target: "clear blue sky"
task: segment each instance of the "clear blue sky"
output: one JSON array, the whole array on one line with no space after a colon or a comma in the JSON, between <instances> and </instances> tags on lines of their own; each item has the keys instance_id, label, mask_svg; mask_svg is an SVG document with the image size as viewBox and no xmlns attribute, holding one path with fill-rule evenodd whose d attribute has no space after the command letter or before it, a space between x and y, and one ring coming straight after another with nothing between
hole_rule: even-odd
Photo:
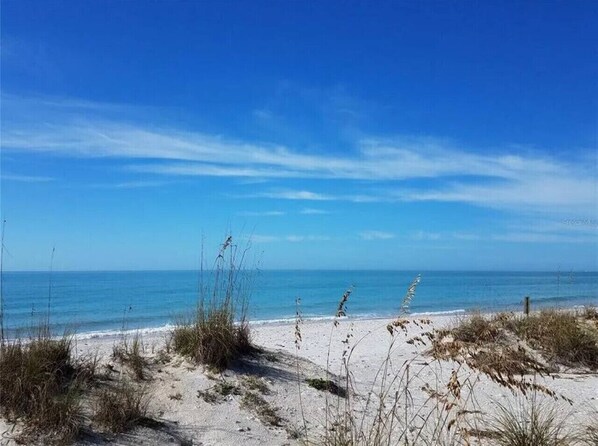
<instances>
[{"instance_id":1,"label":"clear blue sky","mask_svg":"<svg viewBox=\"0 0 598 446\"><path fill-rule=\"evenodd\" d=\"M329 268L598 270L597 114L598 82L598 3L591 1L378 2L220 1L47 1L1 0L2 218L7 220L5 269L48 269L52 247L56 246L56 269L184 269L197 267L203 233L207 250L213 250L228 229L240 238L252 236L254 250L264 268Z\"/></svg>"}]
</instances>

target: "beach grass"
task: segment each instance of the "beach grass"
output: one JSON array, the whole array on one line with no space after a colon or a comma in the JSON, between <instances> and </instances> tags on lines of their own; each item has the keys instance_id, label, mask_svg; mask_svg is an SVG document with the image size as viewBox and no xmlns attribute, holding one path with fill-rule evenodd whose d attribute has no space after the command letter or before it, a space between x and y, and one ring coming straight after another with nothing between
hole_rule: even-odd
<instances>
[{"instance_id":1,"label":"beach grass","mask_svg":"<svg viewBox=\"0 0 598 446\"><path fill-rule=\"evenodd\" d=\"M99 425L112 433L121 433L131 429L140 423L147 415L149 400L149 396L147 391L144 387L130 383L125 380L120 380L115 386L101 389L96 396L93 405L93 420Z\"/></svg>"},{"instance_id":2,"label":"beach grass","mask_svg":"<svg viewBox=\"0 0 598 446\"><path fill-rule=\"evenodd\" d=\"M43 435L48 443L66 444L76 438L81 428L83 417L81 402L81 395L86 384L94 376L96 364L93 360L77 361L72 357L72 338L69 334L57 339L50 338L48 327L41 327L35 337L26 340L18 339L10 341L3 341L0 347L0 408L4 416L10 420L22 420L25 426L22 437L29 438Z\"/></svg>"},{"instance_id":3,"label":"beach grass","mask_svg":"<svg viewBox=\"0 0 598 446\"><path fill-rule=\"evenodd\" d=\"M586 367L592 370L598 370L598 331L594 325L584 323L584 317L592 315L591 309L581 313L570 311L561 311L553 309L548 309L523 317L514 317L506 320L505 327L527 341L533 348L539 349L547 361L574 367Z\"/></svg>"},{"instance_id":4,"label":"beach grass","mask_svg":"<svg viewBox=\"0 0 598 446\"><path fill-rule=\"evenodd\" d=\"M410 285L399 307L399 316L386 327L389 335L386 354L372 372L372 382L366 389L354 380L352 358L355 350L366 337L354 341L351 323L344 336L340 350L332 346L333 333L341 327L339 318L347 315L347 307L352 289L345 292L339 301L332 324L328 350L327 369L329 369L331 355L339 354L341 367L337 375L329 371L327 378L307 379L307 385L325 393L325 416L319 433L309 428L307 420L302 418L303 429L295 429L301 433L304 444L328 446L378 446L396 444L431 444L459 444L465 438L464 431L459 428L461 420L459 415L469 399L467 389L471 389L468 379L460 377L458 366L445 383L436 386L445 390L431 394L420 407L411 404L411 395L425 370L415 368L414 364L417 358L396 365L393 359L395 348L401 340L410 341L400 335L407 335L411 323L423 329L430 323L424 319L409 320L407 313L420 279L418 275ZM295 326L295 339L299 349L301 343L308 342L301 332L301 316L298 310ZM305 414L302 406L299 413Z\"/></svg>"},{"instance_id":5,"label":"beach grass","mask_svg":"<svg viewBox=\"0 0 598 446\"><path fill-rule=\"evenodd\" d=\"M594 371L598 369L598 328L593 322L593 310L589 308L582 311L546 309L526 315L520 315L512 313L500 313L489 315L474 313L457 321L452 328L438 330L435 334L431 354L438 359L461 358L471 366L490 374L522 375L526 373L545 373L558 370L560 366L568 367L585 368Z\"/></svg>"},{"instance_id":6,"label":"beach grass","mask_svg":"<svg viewBox=\"0 0 598 446\"><path fill-rule=\"evenodd\" d=\"M75 338L73 334L66 334L61 337L52 337L46 321L30 338L5 340L0 345L0 412L7 420L19 424L22 428L15 438L17 442L66 445L71 444L80 437L82 433L90 431L90 420L113 433L118 433L135 426L138 421L146 416L148 394L145 388L132 384L125 376L121 376L117 383L113 384L110 379L97 373L100 362L96 354L77 357L73 355ZM122 354L124 362L133 362L136 355L140 355L140 339L128 345Z\"/></svg>"},{"instance_id":7,"label":"beach grass","mask_svg":"<svg viewBox=\"0 0 598 446\"><path fill-rule=\"evenodd\" d=\"M500 446L570 446L575 444L576 439L566 428L566 417L562 416L554 405L539 402L533 397L515 407L498 404L498 412L493 418L490 425L496 443Z\"/></svg>"},{"instance_id":8,"label":"beach grass","mask_svg":"<svg viewBox=\"0 0 598 446\"><path fill-rule=\"evenodd\" d=\"M143 380L145 377L145 367L147 366L147 362L143 354L144 349L141 334L138 332L134 334L133 338L130 342L127 337L123 336L122 340L117 344L113 346L112 357L130 368L136 380Z\"/></svg>"},{"instance_id":9,"label":"beach grass","mask_svg":"<svg viewBox=\"0 0 598 446\"><path fill-rule=\"evenodd\" d=\"M271 426L277 426L279 427L283 425L283 418L278 414L277 410L268 403L258 392L252 391L246 391L241 400L241 407L245 408L255 413L260 420L264 423Z\"/></svg>"},{"instance_id":10,"label":"beach grass","mask_svg":"<svg viewBox=\"0 0 598 446\"><path fill-rule=\"evenodd\" d=\"M179 320L172 333L172 346L174 351L214 370L225 370L233 360L253 351L250 328L247 318L248 273L244 268L244 260L247 249L240 251L238 246L233 243L232 236L227 236L214 263L214 268L207 275L207 281L204 282L204 271L202 266L200 293L196 310L191 316Z\"/></svg>"},{"instance_id":11,"label":"beach grass","mask_svg":"<svg viewBox=\"0 0 598 446\"><path fill-rule=\"evenodd\" d=\"M354 380L351 361L355 349L364 338L354 341L350 323L340 349L333 349L329 342L327 368L332 354L339 354L342 365L337 376L330 372L326 378L307 379L308 386L329 393L331 388L330 383L342 382L343 398L325 396L326 415L320 433L314 432L303 415L302 428L296 427L305 444L332 446L348 445L353 446L401 444L418 445L470 445L474 440L482 444L505 446L572 446L578 444L595 444L597 428L592 424L584 428L583 435L573 436L565 429L558 402L567 405L573 402L540 382L536 377L549 376L555 370L553 364L593 369L597 360L596 313L592 308L576 311L545 310L525 316L506 313L487 315L476 313L459 319L452 327L438 330L426 329L429 321L406 316L420 279L415 279L401 304L399 316L386 327L391 336L386 356L374 369L372 386L364 389ZM498 405L498 413L491 421L475 415L485 413L477 404L475 386L480 374L489 376L493 381L526 401L524 409ZM401 337L408 344L428 347L423 356L417 356L397 366L392 353ZM441 378L424 359L428 354L452 368L449 378ZM348 315L346 308L351 292L346 292L340 300L332 326L333 331L339 328L339 317ZM305 340L301 330L302 318L298 307L294 328L297 353ZM430 396L413 406L412 394L420 390ZM412 337L409 331L417 327L420 333ZM423 376L436 376L431 380ZM416 367L418 361L425 365Z\"/></svg>"}]
</instances>

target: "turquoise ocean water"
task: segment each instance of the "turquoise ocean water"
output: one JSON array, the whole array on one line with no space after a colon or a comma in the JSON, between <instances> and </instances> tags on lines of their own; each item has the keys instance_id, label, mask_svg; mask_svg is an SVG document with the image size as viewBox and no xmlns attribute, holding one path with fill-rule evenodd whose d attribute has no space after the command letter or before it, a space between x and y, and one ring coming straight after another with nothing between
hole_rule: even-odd
<instances>
[{"instance_id":1,"label":"turquoise ocean water","mask_svg":"<svg viewBox=\"0 0 598 446\"><path fill-rule=\"evenodd\" d=\"M122 330L124 315L127 329L167 327L178 316L193 309L198 295L198 273L194 271L141 271L137 272L54 272L51 277L47 272L8 272L3 275L3 292L5 312L5 323L9 336L17 327L32 326L46 314L51 278L51 324L57 333L67 327L81 333L90 334ZM339 298L350 285L354 288L348 307L349 318L395 316L407 288L418 272L402 271L261 271L254 274L251 290L249 315L253 321L275 321L294 318L296 296L301 298L303 315L307 318L330 317L334 312ZM530 295L534 307L550 306L571 307L589 304L598 305L598 272L461 272L423 271L411 309L411 313L455 313L473 309L485 311L521 309L523 296Z\"/></svg>"}]
</instances>

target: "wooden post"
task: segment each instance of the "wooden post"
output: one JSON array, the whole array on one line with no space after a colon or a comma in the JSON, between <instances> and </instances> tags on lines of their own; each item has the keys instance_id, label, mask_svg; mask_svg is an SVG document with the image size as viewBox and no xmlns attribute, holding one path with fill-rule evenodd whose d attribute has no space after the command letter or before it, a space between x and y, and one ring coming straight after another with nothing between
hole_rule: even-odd
<instances>
[{"instance_id":1,"label":"wooden post","mask_svg":"<svg viewBox=\"0 0 598 446\"><path fill-rule=\"evenodd\" d=\"M525 296L524 299L524 312L526 316L529 316L530 308L530 298L529 296Z\"/></svg>"}]
</instances>

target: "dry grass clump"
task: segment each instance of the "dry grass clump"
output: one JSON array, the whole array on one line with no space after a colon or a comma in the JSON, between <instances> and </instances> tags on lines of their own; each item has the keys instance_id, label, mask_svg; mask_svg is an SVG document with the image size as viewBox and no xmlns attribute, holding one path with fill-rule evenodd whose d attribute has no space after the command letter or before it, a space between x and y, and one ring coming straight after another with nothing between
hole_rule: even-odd
<instances>
[{"instance_id":1,"label":"dry grass clump","mask_svg":"<svg viewBox=\"0 0 598 446\"><path fill-rule=\"evenodd\" d=\"M315 378L309 378L305 380L308 385L314 389L322 391L326 391L332 394L345 398L346 396L346 390L338 385L333 381L329 379Z\"/></svg>"},{"instance_id":2,"label":"dry grass clump","mask_svg":"<svg viewBox=\"0 0 598 446\"><path fill-rule=\"evenodd\" d=\"M580 316L570 312L551 310L545 310L525 317L507 313L502 313L489 317L475 314L459 321L452 329L436 331L431 354L438 359L451 359L465 361L472 367L490 375L503 375L510 376L531 373L548 373L553 367L547 364L560 364L598 369L598 331L584 322L584 318L591 319L592 311L584 313ZM533 350L537 350L543 359L534 356Z\"/></svg>"},{"instance_id":3,"label":"dry grass clump","mask_svg":"<svg viewBox=\"0 0 598 446\"><path fill-rule=\"evenodd\" d=\"M506 327L528 342L534 348L538 349L547 360L552 362L566 365L587 367L593 370L598 369L598 331L583 322L574 313L554 310L544 310L526 317L514 318L506 322Z\"/></svg>"},{"instance_id":4,"label":"dry grass clump","mask_svg":"<svg viewBox=\"0 0 598 446\"><path fill-rule=\"evenodd\" d=\"M581 313L582 318L589 321L598 322L598 310L595 306L589 305L584 307L583 311Z\"/></svg>"},{"instance_id":5,"label":"dry grass clump","mask_svg":"<svg viewBox=\"0 0 598 446\"><path fill-rule=\"evenodd\" d=\"M466 362L473 368L478 370L488 375L505 376L521 376L531 372L544 373L548 373L548 371L544 366L534 359L522 348L500 347L494 349L474 350L470 351Z\"/></svg>"},{"instance_id":6,"label":"dry grass clump","mask_svg":"<svg viewBox=\"0 0 598 446\"><path fill-rule=\"evenodd\" d=\"M279 416L275 408L272 407L262 396L255 392L251 391L247 391L243 396L241 402L241 407L253 411L262 422L269 425L279 427L283 425L283 418Z\"/></svg>"},{"instance_id":7,"label":"dry grass clump","mask_svg":"<svg viewBox=\"0 0 598 446\"><path fill-rule=\"evenodd\" d=\"M551 370L540 353L545 353L543 343L549 341L544 333L550 332L553 337L565 337L555 343L567 345L577 353L572 357L587 362L588 355L579 352L593 352L579 330L586 330L584 322L570 317L560 320L560 313L550 313L556 321L547 321L548 313L531 316L526 320L508 312L486 317L478 313L459 321L454 328L442 330L428 330L429 320L406 318L419 281L419 275L409 287L397 318L386 326L391 336L387 354L373 375L371 387L364 391L354 379L351 369L351 359L354 351L363 338L354 342L351 323L343 342L340 371L337 381L345 392L345 398L326 396L323 431L313 433L304 414L300 387L304 382L317 389L329 392L331 379L302 379L298 368L299 403L304 426L294 428L305 444L332 446L442 445L495 444L502 446L571 446L579 443L597 446L598 428L588 426L580 440L571 437L565 432L554 407L535 404L534 394L543 395L548 400L573 402L532 378L522 376L529 373L536 375L548 374ZM481 372L501 386L527 398L531 395L533 404L524 411L502 409L490 427L477 407L474 389ZM413 359L403 362L393 360L396 344L401 338L406 335L405 343L413 345L432 345L429 351L435 358L453 360L450 379L440 379L438 369L430 369L428 363ZM327 362L328 370L333 332L341 327L338 318L347 315L346 306L351 294L349 289L341 298L332 325ZM304 340L301 332L302 316L297 303L295 330L295 346L299 351ZM414 392L424 392L424 398L415 403ZM590 311L585 311L585 321L592 321L595 315ZM420 333L410 337L410 329L419 328ZM430 372L437 375L430 380ZM572 341L573 332L578 339ZM334 375L327 370L329 378ZM541 339L545 342L536 344Z\"/></svg>"},{"instance_id":8,"label":"dry grass clump","mask_svg":"<svg viewBox=\"0 0 598 446\"><path fill-rule=\"evenodd\" d=\"M595 413L593 422L583 427L582 431L579 436L579 441L581 445L588 446L598 446L598 413Z\"/></svg>"},{"instance_id":9,"label":"dry grass clump","mask_svg":"<svg viewBox=\"0 0 598 446\"><path fill-rule=\"evenodd\" d=\"M148 395L145 389L134 385L123 380L121 380L115 387L111 388L103 389L98 393L94 402L94 413L93 418L96 423L113 433L119 433L127 431L137 425L146 418L149 400Z\"/></svg>"},{"instance_id":10,"label":"dry grass clump","mask_svg":"<svg viewBox=\"0 0 598 446\"><path fill-rule=\"evenodd\" d=\"M204 273L202 268L199 302L194 315L186 320L180 321L175 328L172 335L172 345L175 352L189 357L199 363L217 370L226 369L233 360L254 350L251 343L250 328L246 318L249 274L243 269L244 259L247 249L239 254L237 245L233 244L232 236L228 236L222 246L206 284L203 280Z\"/></svg>"},{"instance_id":11,"label":"dry grass clump","mask_svg":"<svg viewBox=\"0 0 598 446\"><path fill-rule=\"evenodd\" d=\"M215 403L223 401L227 397L234 395L242 395L242 390L239 386L228 381L223 380L218 382L213 386L206 390L199 390L197 395L201 398L206 402L211 403Z\"/></svg>"},{"instance_id":12,"label":"dry grass clump","mask_svg":"<svg viewBox=\"0 0 598 446\"><path fill-rule=\"evenodd\" d=\"M81 362L74 360L71 354L71 339L68 335L56 340L51 338L48 330L41 329L36 337L26 341L20 340L0 342L0 409L3 416L10 420L21 419L24 423L24 437L47 436L46 442L63 444L71 442L79 433L82 423L82 414L80 396L83 385L95 374L95 361Z\"/></svg>"},{"instance_id":13,"label":"dry grass clump","mask_svg":"<svg viewBox=\"0 0 598 446\"><path fill-rule=\"evenodd\" d=\"M432 340L432 346L428 353L438 360L450 360L466 364L473 369L485 374L492 380L505 387L522 391L535 390L551 394L550 390L532 382L523 379L523 375L530 373L546 374L550 371L546 366L533 356L531 351L520 344L513 334L504 327L515 317L511 314L501 313L488 318L478 313L459 320L456 326L450 329L439 330L435 331Z\"/></svg>"},{"instance_id":14,"label":"dry grass clump","mask_svg":"<svg viewBox=\"0 0 598 446\"><path fill-rule=\"evenodd\" d=\"M235 324L233 308L227 303L220 307L198 308L194 322L188 323L179 323L174 329L172 338L173 348L175 352L191 358L197 362L218 370L225 370L234 359L253 351L251 344L249 326L246 322Z\"/></svg>"},{"instance_id":15,"label":"dry grass clump","mask_svg":"<svg viewBox=\"0 0 598 446\"><path fill-rule=\"evenodd\" d=\"M250 375L245 375L241 381L244 387L250 390L257 391L262 394L270 394L270 389L265 379Z\"/></svg>"},{"instance_id":16,"label":"dry grass clump","mask_svg":"<svg viewBox=\"0 0 598 446\"><path fill-rule=\"evenodd\" d=\"M209 404L220 403L234 396L241 396L240 406L256 414L259 419L264 423L274 426L281 426L284 420L277 414L277 412L260 394L266 395L271 392L265 381L254 376L247 375L242 377L239 384L224 380L219 381L211 387L205 390L198 391L197 396Z\"/></svg>"},{"instance_id":17,"label":"dry grass clump","mask_svg":"<svg viewBox=\"0 0 598 446\"><path fill-rule=\"evenodd\" d=\"M490 319L485 317L479 313L474 313L468 317L460 320L456 327L450 333L456 341L471 343L496 342L504 339L504 333L498 321L502 320L503 316L496 316Z\"/></svg>"},{"instance_id":18,"label":"dry grass clump","mask_svg":"<svg viewBox=\"0 0 598 446\"><path fill-rule=\"evenodd\" d=\"M385 327L389 332L387 353L373 374L371 384L364 388L354 380L352 370L352 356L363 338L354 341L351 323L344 338L342 350L339 354L341 361L339 373L335 375L328 371L326 379L308 379L308 384L325 392L325 416L321 432L312 432L303 416L302 440L306 444L315 444L327 446L363 446L412 445L465 444L465 438L468 434L463 427L465 417L469 412L464 409L471 395L469 378L459 374L459 367L453 370L446 382L437 384L436 388L426 387L429 378L425 376L427 369L418 365L416 359L405 361L396 361L395 351L399 342L414 344L424 343L434 336L426 331L429 320L406 319L410 304L420 280L418 275L410 285L400 307L399 317ZM346 315L346 304L349 296L346 292L342 298L331 328L331 344L334 330L342 329L337 317ZM301 334L301 316L298 310L295 328L295 338L298 350L303 340ZM424 390L424 401L414 406L412 391ZM411 327L416 327L423 332L414 338L402 337L408 335ZM330 396L331 382L336 382L339 392ZM298 379L298 386L306 381Z\"/></svg>"},{"instance_id":19,"label":"dry grass clump","mask_svg":"<svg viewBox=\"0 0 598 446\"><path fill-rule=\"evenodd\" d=\"M143 344L140 333L136 333L131 342L124 336L121 343L113 347L112 357L129 367L137 380L142 380L145 378L144 371L146 364L146 360L143 355Z\"/></svg>"},{"instance_id":20,"label":"dry grass clump","mask_svg":"<svg viewBox=\"0 0 598 446\"><path fill-rule=\"evenodd\" d=\"M559 419L557 410L552 406L545 404L538 403L536 399L532 398L528 405L515 408L498 405L499 411L492 421L491 426L496 443L501 446L567 446L572 444L573 439L565 430L564 419Z\"/></svg>"}]
</instances>

